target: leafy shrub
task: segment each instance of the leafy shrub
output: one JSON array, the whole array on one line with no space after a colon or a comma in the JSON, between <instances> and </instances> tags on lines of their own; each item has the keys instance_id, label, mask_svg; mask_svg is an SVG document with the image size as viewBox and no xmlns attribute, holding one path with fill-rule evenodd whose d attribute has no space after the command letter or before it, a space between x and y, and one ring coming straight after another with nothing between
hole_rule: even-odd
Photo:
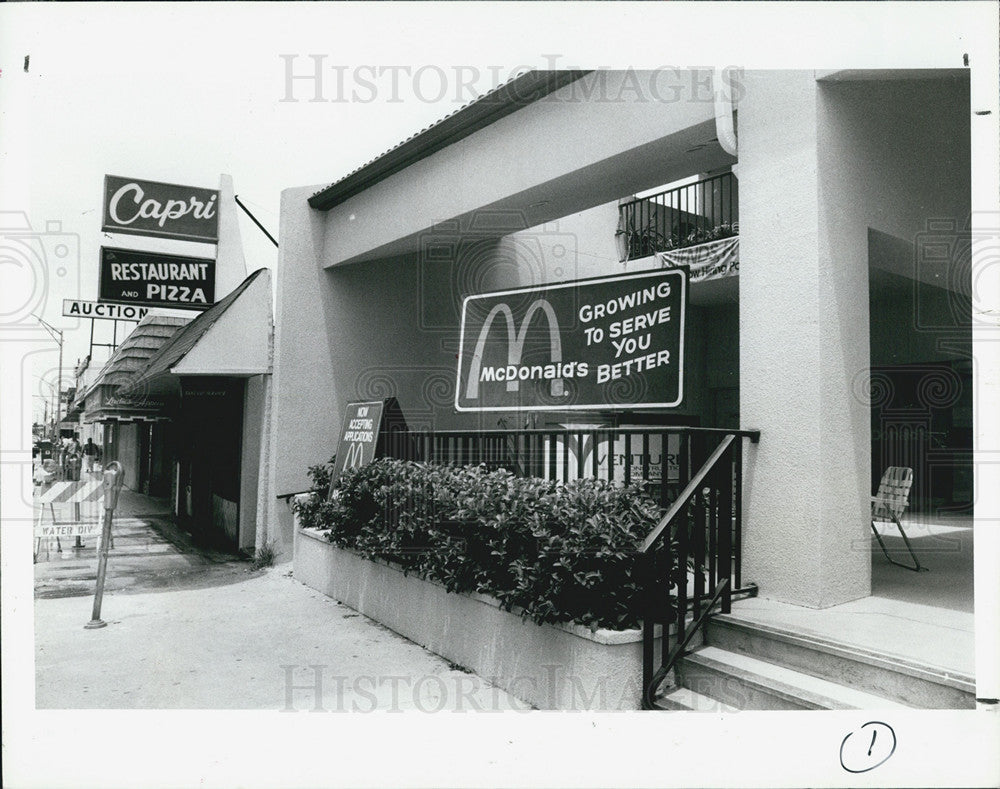
<instances>
[{"instance_id":1,"label":"leafy shrub","mask_svg":"<svg viewBox=\"0 0 1000 789\"><path fill-rule=\"evenodd\" d=\"M562 485L532 477L517 477L504 470L489 471L483 466L452 467L381 458L362 468L343 473L336 483L332 499L326 499L330 471L318 466L309 470L317 493L294 506L304 526L327 530L328 539L339 547L398 564L404 571L437 581L453 592L480 592L496 597L507 611L517 608L535 622L573 622L594 628L624 629L638 626L641 616L640 597L643 587L638 546L661 515L659 507L636 486L621 487L603 480L583 479Z\"/></svg>"}]
</instances>

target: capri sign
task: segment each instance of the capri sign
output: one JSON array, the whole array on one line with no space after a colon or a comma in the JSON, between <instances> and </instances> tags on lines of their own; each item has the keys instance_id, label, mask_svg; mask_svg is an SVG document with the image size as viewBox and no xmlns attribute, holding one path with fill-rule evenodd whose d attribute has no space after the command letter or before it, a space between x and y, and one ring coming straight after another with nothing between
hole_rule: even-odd
<instances>
[{"instance_id":1,"label":"capri sign","mask_svg":"<svg viewBox=\"0 0 1000 789\"><path fill-rule=\"evenodd\" d=\"M463 303L455 406L458 411L575 410L631 409L637 407L676 407L683 400L683 354L688 275L685 269L671 269L470 296Z\"/></svg>"},{"instance_id":2,"label":"capri sign","mask_svg":"<svg viewBox=\"0 0 1000 789\"><path fill-rule=\"evenodd\" d=\"M214 243L218 241L218 225L217 204L219 193L215 190L106 175L104 186L104 210L102 230L109 232L122 233Z\"/></svg>"}]
</instances>

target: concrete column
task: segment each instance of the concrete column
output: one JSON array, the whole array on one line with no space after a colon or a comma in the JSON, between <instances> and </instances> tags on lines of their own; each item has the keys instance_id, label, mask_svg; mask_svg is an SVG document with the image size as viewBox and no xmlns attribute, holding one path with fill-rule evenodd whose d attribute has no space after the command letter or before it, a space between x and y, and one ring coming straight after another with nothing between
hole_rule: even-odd
<instances>
[{"instance_id":1,"label":"concrete column","mask_svg":"<svg viewBox=\"0 0 1000 789\"><path fill-rule=\"evenodd\" d=\"M279 560L290 559L292 547L292 514L285 501L276 497L308 490L310 483L307 473L308 466L326 461L337 447L335 433L341 414L335 405L338 401L331 346L341 341L330 326L330 302L333 297L326 272L319 266L323 243L323 214L310 208L306 199L320 187L303 187L282 192L279 255L276 271L276 298L269 423L270 435L266 457L268 478L267 539L274 542L274 550Z\"/></svg>"},{"instance_id":2,"label":"concrete column","mask_svg":"<svg viewBox=\"0 0 1000 789\"><path fill-rule=\"evenodd\" d=\"M233 179L229 174L220 175L218 210L218 231L219 237L216 258L216 271L215 300L220 301L242 283L248 275L239 226L239 216L240 210L235 201Z\"/></svg>"},{"instance_id":3,"label":"concrete column","mask_svg":"<svg viewBox=\"0 0 1000 789\"><path fill-rule=\"evenodd\" d=\"M869 408L863 393L869 364L868 277L865 234L859 227L836 227L837 215L845 195L824 190L826 171L837 164L826 155L819 90L812 72L748 72L739 109L739 151L741 263L740 282L740 402L742 426L761 430L761 441L745 455L744 580L757 583L764 597L812 607L828 607L870 594L869 526L870 446Z\"/></svg>"}]
</instances>

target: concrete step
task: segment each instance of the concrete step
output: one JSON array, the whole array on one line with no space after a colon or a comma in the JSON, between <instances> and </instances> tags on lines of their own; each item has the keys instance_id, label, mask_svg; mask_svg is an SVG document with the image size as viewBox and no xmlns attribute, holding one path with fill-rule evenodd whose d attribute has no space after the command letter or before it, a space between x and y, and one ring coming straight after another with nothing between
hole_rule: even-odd
<instances>
[{"instance_id":1,"label":"concrete step","mask_svg":"<svg viewBox=\"0 0 1000 789\"><path fill-rule=\"evenodd\" d=\"M742 619L736 614L714 616L706 629L706 643L732 653L751 657L917 708L930 709L975 709L975 682L973 678L897 656L874 652L843 642L799 631L786 630Z\"/></svg>"},{"instance_id":2,"label":"concrete step","mask_svg":"<svg viewBox=\"0 0 1000 789\"><path fill-rule=\"evenodd\" d=\"M699 696L706 696L732 708L743 710L799 710L874 709L907 708L905 704L841 685L762 660L711 646L705 646L681 659L675 668L677 684Z\"/></svg>"},{"instance_id":3,"label":"concrete step","mask_svg":"<svg viewBox=\"0 0 1000 789\"><path fill-rule=\"evenodd\" d=\"M660 708L670 711L687 711L725 713L739 712L738 708L729 705L717 699L697 693L685 687L681 686L672 689L656 700Z\"/></svg>"}]
</instances>

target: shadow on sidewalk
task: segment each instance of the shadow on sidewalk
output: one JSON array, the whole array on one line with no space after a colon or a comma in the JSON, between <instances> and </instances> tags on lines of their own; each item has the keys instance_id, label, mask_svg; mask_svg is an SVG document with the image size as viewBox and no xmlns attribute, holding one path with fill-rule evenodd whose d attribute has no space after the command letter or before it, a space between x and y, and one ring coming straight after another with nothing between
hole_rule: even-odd
<instances>
[{"instance_id":1,"label":"shadow on sidewalk","mask_svg":"<svg viewBox=\"0 0 1000 789\"><path fill-rule=\"evenodd\" d=\"M202 588L236 583L256 574L249 559L200 544L175 523L168 500L154 498L129 490L122 490L112 525L113 547L109 550L105 592L136 593ZM97 570L97 538L86 538L81 547L74 547L72 539L64 539L58 552L56 544L49 544L46 551L41 552L35 565L35 598L52 598L92 595L95 589ZM81 512L81 520L99 519L102 513L96 506ZM74 517L72 512L59 513L57 504L56 517L62 520ZM51 518L47 508L40 516Z\"/></svg>"}]
</instances>

